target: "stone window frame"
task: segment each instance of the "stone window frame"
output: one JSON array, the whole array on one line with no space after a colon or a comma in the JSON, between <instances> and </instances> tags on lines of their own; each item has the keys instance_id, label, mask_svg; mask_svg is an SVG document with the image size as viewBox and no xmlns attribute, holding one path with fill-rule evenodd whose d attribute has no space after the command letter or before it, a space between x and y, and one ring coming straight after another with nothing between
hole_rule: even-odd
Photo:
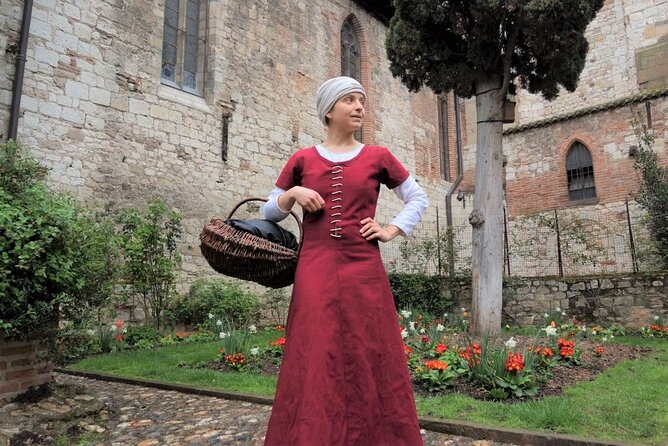
<instances>
[{"instance_id":1,"label":"stone window frame","mask_svg":"<svg viewBox=\"0 0 668 446\"><path fill-rule=\"evenodd\" d=\"M210 3L206 0L165 0L164 13L160 79L162 84L202 98L204 94L207 55L208 8ZM166 69L169 64L173 71L173 76L166 76ZM186 71L186 64L193 69Z\"/></svg>"},{"instance_id":2,"label":"stone window frame","mask_svg":"<svg viewBox=\"0 0 668 446\"><path fill-rule=\"evenodd\" d=\"M567 182L568 198L570 203L576 203L588 201L597 200L597 195L595 183L595 172L592 153L588 146L580 140L576 139L570 144L565 156L564 162Z\"/></svg>"}]
</instances>

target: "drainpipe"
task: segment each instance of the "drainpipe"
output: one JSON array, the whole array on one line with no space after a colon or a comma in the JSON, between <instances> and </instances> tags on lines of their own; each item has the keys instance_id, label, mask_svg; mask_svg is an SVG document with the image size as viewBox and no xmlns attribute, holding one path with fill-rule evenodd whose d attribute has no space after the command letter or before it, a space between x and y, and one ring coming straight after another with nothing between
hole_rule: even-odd
<instances>
[{"instance_id":1,"label":"drainpipe","mask_svg":"<svg viewBox=\"0 0 668 446\"><path fill-rule=\"evenodd\" d=\"M12 94L12 102L10 112L10 122L8 134L8 139L16 140L17 136L18 123L24 76L28 41L32 10L33 4L33 0L25 0L24 5L21 30L18 53L16 59L15 79Z\"/></svg>"},{"instance_id":2,"label":"drainpipe","mask_svg":"<svg viewBox=\"0 0 668 446\"><path fill-rule=\"evenodd\" d=\"M457 177L448 191L445 198L446 222L448 230L449 254L449 277L453 277L455 273L454 257L453 234L452 208L451 199L453 194L459 185L463 178L462 140L461 123L460 113L461 114L459 97L454 95L455 126L456 134L457 169ZM447 102L446 109L447 111Z\"/></svg>"}]
</instances>

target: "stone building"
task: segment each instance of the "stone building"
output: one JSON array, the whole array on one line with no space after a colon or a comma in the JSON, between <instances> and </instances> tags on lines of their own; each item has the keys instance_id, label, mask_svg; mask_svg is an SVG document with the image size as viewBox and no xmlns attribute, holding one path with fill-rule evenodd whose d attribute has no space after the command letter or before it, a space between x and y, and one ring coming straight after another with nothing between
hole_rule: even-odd
<instances>
[{"instance_id":1,"label":"stone building","mask_svg":"<svg viewBox=\"0 0 668 446\"><path fill-rule=\"evenodd\" d=\"M297 148L311 145L323 139L324 130L315 113L314 97L317 86L327 78L345 73L357 77L369 92L368 110L361 137L363 142L388 146L416 177L429 195L433 204L424 218L432 219L451 183L443 179L440 156L445 147L440 133L454 130L439 126L439 100L429 91L411 95L390 73L384 45L391 8L387 2L354 1L346 0L308 2L300 0L200 0L122 1L36 0L32 10L17 137L50 171L52 183L97 206L110 200L139 205L152 197L160 197L183 214L184 232L181 250L184 255L185 282L212 271L199 253L198 237L203 224L213 215L226 215L243 197L267 195L282 165ZM3 62L0 69L0 133L7 137L16 58L25 1L3 0L0 10L0 45ZM381 196L378 219L388 222L402 204L387 190Z\"/></svg>"},{"instance_id":2,"label":"stone building","mask_svg":"<svg viewBox=\"0 0 668 446\"><path fill-rule=\"evenodd\" d=\"M532 248L535 253L550 246L543 259L538 253L533 265L526 261L518 262L515 273L523 274L519 265L528 265L526 274L556 274L555 234L537 235L538 227L513 227L526 216L540 214L550 217L557 208L564 222L579 222L593 229L592 246L602 251L591 254L597 259L597 265L586 269L574 263L566 274L601 272L632 271L626 210L627 199L633 224L642 214L633 200L638 184L634 163L633 152L638 143L632 126L633 110L655 136L654 148L663 164L668 162L668 0L606 0L603 7L586 31L590 50L577 88L572 94L563 90L556 100L548 101L522 90L516 95L515 122L505 128L503 142L505 173L505 194L509 232L516 237L532 234L538 243ZM468 200L474 191L475 149L476 133L474 100L466 100L464 104L464 180L460 188Z\"/></svg>"}]
</instances>

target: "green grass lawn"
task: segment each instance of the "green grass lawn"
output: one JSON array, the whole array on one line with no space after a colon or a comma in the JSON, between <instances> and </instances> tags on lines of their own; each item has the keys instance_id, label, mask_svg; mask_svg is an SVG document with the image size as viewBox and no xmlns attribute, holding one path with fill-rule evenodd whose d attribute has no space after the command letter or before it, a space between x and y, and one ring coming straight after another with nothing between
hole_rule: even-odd
<instances>
[{"instance_id":1,"label":"green grass lawn","mask_svg":"<svg viewBox=\"0 0 668 446\"><path fill-rule=\"evenodd\" d=\"M567 389L564 395L516 404L477 400L461 394L453 394L442 397L415 397L419 414L479 423L488 425L551 432L603 439L620 440L657 445L668 439L668 340L628 338L617 338L616 342L653 347L654 351L643 359L625 361L599 375L594 381L579 383ZM184 343L147 351L123 352L89 358L70 366L72 369L106 373L169 382L251 393L264 396L273 396L277 378L236 372L223 373L205 369L189 369L178 367L179 363L194 364L210 361L218 355L219 342L204 343ZM259 333L257 337L258 345L266 345L267 340L278 337L276 333ZM615 348L613 343L606 348Z\"/></svg>"}]
</instances>

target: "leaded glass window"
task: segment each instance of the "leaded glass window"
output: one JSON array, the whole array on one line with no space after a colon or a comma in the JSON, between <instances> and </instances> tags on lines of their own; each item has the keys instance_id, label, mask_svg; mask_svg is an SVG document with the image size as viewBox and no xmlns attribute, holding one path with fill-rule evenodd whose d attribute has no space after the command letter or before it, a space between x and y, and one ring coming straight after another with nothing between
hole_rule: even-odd
<instances>
[{"instance_id":1,"label":"leaded glass window","mask_svg":"<svg viewBox=\"0 0 668 446\"><path fill-rule=\"evenodd\" d=\"M163 34L162 65L161 76L162 82L166 84L200 96L203 90L204 76L204 58L206 43L206 0L165 0L165 12Z\"/></svg>"}]
</instances>

